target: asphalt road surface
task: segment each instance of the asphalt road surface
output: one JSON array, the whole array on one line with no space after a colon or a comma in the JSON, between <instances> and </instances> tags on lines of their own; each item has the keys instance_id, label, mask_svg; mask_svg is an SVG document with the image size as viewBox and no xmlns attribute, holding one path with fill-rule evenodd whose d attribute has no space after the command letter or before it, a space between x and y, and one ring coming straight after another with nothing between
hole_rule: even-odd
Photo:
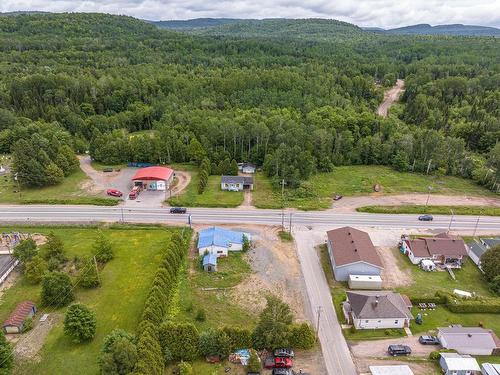
<instances>
[{"instance_id":1,"label":"asphalt road surface","mask_svg":"<svg viewBox=\"0 0 500 375\"><path fill-rule=\"evenodd\" d=\"M373 214L363 213L337 213L333 210L314 212L285 211L283 215L282 210L236 209L224 209L194 208L188 209L188 214L169 214L169 208L149 208L81 206L0 205L0 223L15 222L19 223L34 222L73 223L106 222L128 222L178 224L187 224L190 214L192 223L201 224L218 224L225 223L275 225L281 225L282 221L288 226L291 217L292 225L301 225L310 227L321 226L330 226L334 227L347 226L371 227L385 229L402 229L469 230L488 231L495 232L500 231L500 217L455 216L435 215L434 221L428 222L417 221L418 215Z\"/></svg>"},{"instance_id":2,"label":"asphalt road surface","mask_svg":"<svg viewBox=\"0 0 500 375\"><path fill-rule=\"evenodd\" d=\"M343 375L357 375L356 369L348 347L341 330L332 301L330 290L317 253L314 248L315 242L310 231L294 231L293 233L296 244L297 253L300 261L302 273L304 278L310 305L313 316L310 317L315 323L322 349L324 359L328 374Z\"/></svg>"}]
</instances>

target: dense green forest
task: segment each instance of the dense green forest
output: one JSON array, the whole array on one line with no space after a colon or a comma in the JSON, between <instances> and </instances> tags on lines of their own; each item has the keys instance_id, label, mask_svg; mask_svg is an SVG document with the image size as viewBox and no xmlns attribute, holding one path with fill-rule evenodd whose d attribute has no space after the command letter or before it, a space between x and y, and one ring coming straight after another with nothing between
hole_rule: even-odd
<instances>
[{"instance_id":1,"label":"dense green forest","mask_svg":"<svg viewBox=\"0 0 500 375\"><path fill-rule=\"evenodd\" d=\"M297 187L312 174L351 164L391 164L395 169L465 176L496 190L500 179L500 40L495 38L394 36L365 32L355 26L336 21L312 20L270 20L264 23L225 24L213 35L190 35L157 28L153 25L133 18L98 14L37 14L0 17L0 153L13 153L18 158L30 147L39 151L26 156L38 163L24 162L20 180L27 185L41 185L55 182L28 180L27 175L38 166L60 170L64 173L62 155L71 160L67 145L79 153L89 150L92 157L102 163L119 163L128 161L171 162L200 162L206 155L213 164L225 158L257 162L271 178L286 179L289 187ZM385 120L374 113L383 96L384 86L392 85L397 77L406 79L406 90L400 106Z\"/></svg>"}]
</instances>

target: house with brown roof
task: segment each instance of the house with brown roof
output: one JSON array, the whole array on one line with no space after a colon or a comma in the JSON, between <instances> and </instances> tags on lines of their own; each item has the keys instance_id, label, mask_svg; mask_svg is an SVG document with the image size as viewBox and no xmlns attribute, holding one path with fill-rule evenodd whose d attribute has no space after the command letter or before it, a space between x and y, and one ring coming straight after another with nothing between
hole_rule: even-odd
<instances>
[{"instance_id":1,"label":"house with brown roof","mask_svg":"<svg viewBox=\"0 0 500 375\"><path fill-rule=\"evenodd\" d=\"M380 276L383 266L382 262L368 234L360 230L350 227L342 227L327 232L327 246L333 272L336 280L341 281L347 281L350 275L376 275Z\"/></svg>"},{"instance_id":2,"label":"house with brown roof","mask_svg":"<svg viewBox=\"0 0 500 375\"><path fill-rule=\"evenodd\" d=\"M23 301L16 306L16 308L7 319L2 326L5 333L23 333L24 324L27 319L32 317L36 312L36 307L33 301Z\"/></svg>"},{"instance_id":3,"label":"house with brown roof","mask_svg":"<svg viewBox=\"0 0 500 375\"><path fill-rule=\"evenodd\" d=\"M411 319L413 319L411 312L411 303L407 297L394 292L368 291L349 291L345 293L347 298L343 305L343 310L348 324L352 324L357 329L376 329L399 328L409 327Z\"/></svg>"},{"instance_id":4,"label":"house with brown roof","mask_svg":"<svg viewBox=\"0 0 500 375\"><path fill-rule=\"evenodd\" d=\"M453 236L446 233L442 233L432 237L425 237L413 239L405 238L401 244L401 251L407 255L413 264L419 264L422 260L427 259L432 261L436 264L446 265L447 267L456 268L460 268L467 255L467 249L463 240L459 237Z\"/></svg>"}]
</instances>

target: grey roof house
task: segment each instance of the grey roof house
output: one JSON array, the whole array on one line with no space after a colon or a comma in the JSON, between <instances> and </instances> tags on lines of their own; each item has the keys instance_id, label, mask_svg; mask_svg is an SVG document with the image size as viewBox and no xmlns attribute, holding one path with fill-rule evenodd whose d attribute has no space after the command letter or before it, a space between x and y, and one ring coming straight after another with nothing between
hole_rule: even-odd
<instances>
[{"instance_id":1,"label":"grey roof house","mask_svg":"<svg viewBox=\"0 0 500 375\"><path fill-rule=\"evenodd\" d=\"M492 248L496 246L500 245L500 237L495 237L491 238L480 238L481 243L488 249Z\"/></svg>"},{"instance_id":2,"label":"grey roof house","mask_svg":"<svg viewBox=\"0 0 500 375\"><path fill-rule=\"evenodd\" d=\"M254 184L253 177L243 176L226 176L222 175L221 178L221 189L229 191L240 191L246 189L253 190Z\"/></svg>"},{"instance_id":3,"label":"grey roof house","mask_svg":"<svg viewBox=\"0 0 500 375\"><path fill-rule=\"evenodd\" d=\"M478 355L500 355L500 341L493 331L479 327L470 327L452 326L454 327L438 328L438 337L443 347L443 348L456 350L459 354Z\"/></svg>"},{"instance_id":4,"label":"grey roof house","mask_svg":"<svg viewBox=\"0 0 500 375\"><path fill-rule=\"evenodd\" d=\"M345 227L327 231L327 246L333 272L336 280L341 281L347 281L350 275L376 275L380 276L383 266L382 262L368 234L360 230L350 227Z\"/></svg>"},{"instance_id":5,"label":"grey roof house","mask_svg":"<svg viewBox=\"0 0 500 375\"><path fill-rule=\"evenodd\" d=\"M467 251L469 256L474 263L480 268L480 258L487 250L500 244L500 237L495 237L493 238L480 238L480 241L475 240L467 244Z\"/></svg>"},{"instance_id":6,"label":"grey roof house","mask_svg":"<svg viewBox=\"0 0 500 375\"><path fill-rule=\"evenodd\" d=\"M238 163L238 169L243 173L247 174L251 174L255 173L256 169L256 165L251 163Z\"/></svg>"},{"instance_id":7,"label":"grey roof house","mask_svg":"<svg viewBox=\"0 0 500 375\"><path fill-rule=\"evenodd\" d=\"M408 299L397 293L392 292L370 291L348 291L346 294L347 298L343 305L344 314L348 323L354 325L356 329L376 329L399 328L409 327L410 321L413 317L410 310L411 304Z\"/></svg>"}]
</instances>

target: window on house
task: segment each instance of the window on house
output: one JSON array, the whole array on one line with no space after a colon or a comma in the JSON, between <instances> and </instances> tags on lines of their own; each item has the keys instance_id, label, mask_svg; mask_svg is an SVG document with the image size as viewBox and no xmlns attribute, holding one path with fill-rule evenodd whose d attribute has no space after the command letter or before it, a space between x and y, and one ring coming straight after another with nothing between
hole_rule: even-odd
<instances>
[{"instance_id":1,"label":"window on house","mask_svg":"<svg viewBox=\"0 0 500 375\"><path fill-rule=\"evenodd\" d=\"M381 320L378 320L378 323L381 323Z\"/></svg>"},{"instance_id":2,"label":"window on house","mask_svg":"<svg viewBox=\"0 0 500 375\"><path fill-rule=\"evenodd\" d=\"M395 320L395 324L398 324L398 320Z\"/></svg>"},{"instance_id":3,"label":"window on house","mask_svg":"<svg viewBox=\"0 0 500 375\"><path fill-rule=\"evenodd\" d=\"M365 323L368 323L369 321L370 320L365 320Z\"/></svg>"}]
</instances>

